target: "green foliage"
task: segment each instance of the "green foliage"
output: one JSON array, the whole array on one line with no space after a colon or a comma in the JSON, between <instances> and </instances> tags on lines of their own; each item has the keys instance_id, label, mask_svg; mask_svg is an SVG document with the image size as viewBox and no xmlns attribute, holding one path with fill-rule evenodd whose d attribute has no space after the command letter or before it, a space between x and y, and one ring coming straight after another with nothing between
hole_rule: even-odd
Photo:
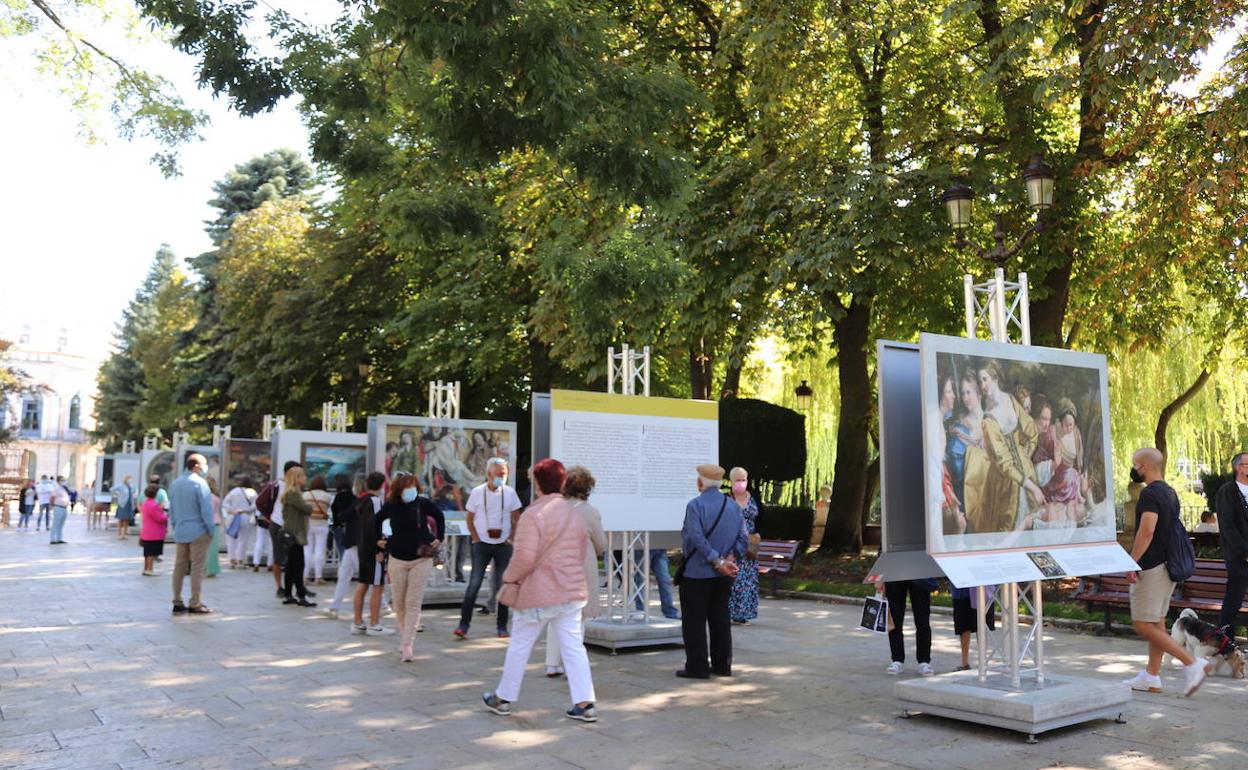
<instances>
[{"instance_id":1,"label":"green foliage","mask_svg":"<svg viewBox=\"0 0 1248 770\"><path fill-rule=\"evenodd\" d=\"M103 139L99 124L104 114L111 116L114 130L122 139L149 138L161 148L151 159L167 177L178 175L178 148L197 138L199 128L207 123L207 116L186 106L171 82L126 60L121 46L111 50L105 39L152 40L161 31L149 32L145 20L127 3L116 0L72 0L54 5L41 0L0 2L0 39L27 39L39 75L66 98L79 117L80 134L92 144Z\"/></svg>"},{"instance_id":2,"label":"green foliage","mask_svg":"<svg viewBox=\"0 0 1248 770\"><path fill-rule=\"evenodd\" d=\"M116 450L124 440L132 440L152 429L167 433L176 428L180 409L172 395L176 382L169 357L173 341L188 323L193 307L185 277L177 266L177 258L168 246L164 245L157 251L146 277L124 312L115 334L115 348L99 371L95 437L105 444L106 451Z\"/></svg>"},{"instance_id":3,"label":"green foliage","mask_svg":"<svg viewBox=\"0 0 1248 770\"><path fill-rule=\"evenodd\" d=\"M801 478L806 470L805 417L798 412L759 400L748 398L727 398L719 402L719 420L720 462L726 468L738 466L745 468L755 482L783 482Z\"/></svg>"},{"instance_id":4,"label":"green foliage","mask_svg":"<svg viewBox=\"0 0 1248 770\"><path fill-rule=\"evenodd\" d=\"M1210 472L1201 472L1199 476L1208 511L1216 511L1216 495L1218 491L1224 484L1231 483L1235 477L1233 472L1222 473Z\"/></svg>"},{"instance_id":5,"label":"green foliage","mask_svg":"<svg viewBox=\"0 0 1248 770\"><path fill-rule=\"evenodd\" d=\"M9 410L8 414L4 414L4 424L0 429L0 446L7 444L15 438L20 423L16 416L9 408L10 398L29 389L30 383L28 375L21 369L13 365L9 357L9 341L0 340L0 409Z\"/></svg>"}]
</instances>

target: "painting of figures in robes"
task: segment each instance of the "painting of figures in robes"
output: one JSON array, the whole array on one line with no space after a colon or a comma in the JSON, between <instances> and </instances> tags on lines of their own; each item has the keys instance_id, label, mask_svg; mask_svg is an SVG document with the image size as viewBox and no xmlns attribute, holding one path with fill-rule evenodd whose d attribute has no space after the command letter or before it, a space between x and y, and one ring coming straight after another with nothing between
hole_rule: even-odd
<instances>
[{"instance_id":1,"label":"painting of figures in robes","mask_svg":"<svg viewBox=\"0 0 1248 770\"><path fill-rule=\"evenodd\" d=\"M1116 536L1108 420L1107 370L1104 356L1080 352L923 334L920 345L923 399L925 474L929 552L943 553L1112 541Z\"/></svg>"}]
</instances>

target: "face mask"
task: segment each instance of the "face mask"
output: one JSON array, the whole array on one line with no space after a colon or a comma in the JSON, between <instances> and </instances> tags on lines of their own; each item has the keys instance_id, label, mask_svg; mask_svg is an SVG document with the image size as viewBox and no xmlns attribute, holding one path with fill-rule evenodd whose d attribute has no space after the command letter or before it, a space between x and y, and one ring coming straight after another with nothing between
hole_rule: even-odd
<instances>
[{"instance_id":1,"label":"face mask","mask_svg":"<svg viewBox=\"0 0 1248 770\"><path fill-rule=\"evenodd\" d=\"M732 484L732 490L734 494L742 494L746 492L747 486L747 481L733 481Z\"/></svg>"},{"instance_id":2,"label":"face mask","mask_svg":"<svg viewBox=\"0 0 1248 770\"><path fill-rule=\"evenodd\" d=\"M1130 480L1134 483L1142 483L1146 480L1144 478L1135 467L1132 467L1130 471Z\"/></svg>"},{"instance_id":3,"label":"face mask","mask_svg":"<svg viewBox=\"0 0 1248 770\"><path fill-rule=\"evenodd\" d=\"M491 483L492 487L496 489L500 488L504 485L506 480L506 476L499 476L491 479Z\"/></svg>"},{"instance_id":4,"label":"face mask","mask_svg":"<svg viewBox=\"0 0 1248 770\"><path fill-rule=\"evenodd\" d=\"M403 490L401 494L402 500L406 503L414 502L418 495L417 489L410 487Z\"/></svg>"}]
</instances>

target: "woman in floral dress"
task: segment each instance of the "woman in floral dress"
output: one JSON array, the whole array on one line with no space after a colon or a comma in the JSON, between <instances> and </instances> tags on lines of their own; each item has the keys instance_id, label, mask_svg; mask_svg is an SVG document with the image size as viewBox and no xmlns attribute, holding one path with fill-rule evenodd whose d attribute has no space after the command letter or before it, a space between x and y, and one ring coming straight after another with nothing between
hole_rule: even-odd
<instances>
[{"instance_id":1,"label":"woman in floral dress","mask_svg":"<svg viewBox=\"0 0 1248 770\"><path fill-rule=\"evenodd\" d=\"M741 625L747 625L757 617L759 601L759 581L757 561L746 556L740 560L738 573L734 581L729 600L729 611L732 622ZM760 512L759 504L748 490L748 474L743 468L735 467L728 473L731 484L731 496L742 509L746 534L752 536L757 532L757 524Z\"/></svg>"}]
</instances>

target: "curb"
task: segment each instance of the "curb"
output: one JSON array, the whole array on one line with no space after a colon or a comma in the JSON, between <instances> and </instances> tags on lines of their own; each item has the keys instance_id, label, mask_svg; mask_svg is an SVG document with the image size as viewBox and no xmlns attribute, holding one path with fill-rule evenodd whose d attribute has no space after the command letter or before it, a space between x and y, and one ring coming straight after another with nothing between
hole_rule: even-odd
<instances>
[{"instance_id":1,"label":"curb","mask_svg":"<svg viewBox=\"0 0 1248 770\"><path fill-rule=\"evenodd\" d=\"M859 597L788 590L779 590L776 595L782 598L843 605L862 606L865 602L864 597ZM1094 635L1104 635L1104 623L1100 621L1089 621L1061 618L1045 617L1044 626ZM1134 629L1130 626L1114 623L1109 627L1113 634L1134 634ZM953 615L952 607L932 605L931 610L932 614ZM1020 623L1030 624L1031 619L1029 615L1020 615Z\"/></svg>"}]
</instances>

